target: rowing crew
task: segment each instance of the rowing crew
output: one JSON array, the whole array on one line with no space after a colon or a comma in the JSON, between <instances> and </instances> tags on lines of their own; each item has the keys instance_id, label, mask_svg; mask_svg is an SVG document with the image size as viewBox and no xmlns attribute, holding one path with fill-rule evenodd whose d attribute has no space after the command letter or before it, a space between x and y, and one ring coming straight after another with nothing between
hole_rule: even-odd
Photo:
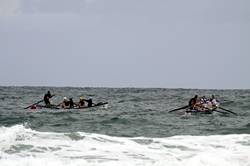
<instances>
[{"instance_id":1,"label":"rowing crew","mask_svg":"<svg viewBox=\"0 0 250 166\"><path fill-rule=\"evenodd\" d=\"M95 105L92 100L92 98L87 99L83 99L85 98L81 96L79 100L79 102L75 103L73 100L73 98L69 98L69 99L66 97L64 97L62 103L61 103L55 106L61 106L61 108L68 109L78 107L76 108L80 108L93 107L91 106ZM51 107L52 105L50 101L50 97L51 98L54 96L52 95L51 94L49 90L44 96L44 100L46 108L47 107Z\"/></svg>"},{"instance_id":2,"label":"rowing crew","mask_svg":"<svg viewBox=\"0 0 250 166\"><path fill-rule=\"evenodd\" d=\"M198 97L198 95L195 95L191 100L190 98L189 105L189 109L193 112L202 112L211 111L219 107L219 103L214 96L214 95L209 99L204 96L202 97Z\"/></svg>"},{"instance_id":3,"label":"rowing crew","mask_svg":"<svg viewBox=\"0 0 250 166\"><path fill-rule=\"evenodd\" d=\"M69 100L66 96L65 98L64 96L63 101L61 104L58 105L65 109L73 108L77 107L79 108L92 107L94 103L93 104L92 98L86 99L83 98L85 97L80 97L80 98L79 102L75 103L73 100L73 98L69 98Z\"/></svg>"}]
</instances>

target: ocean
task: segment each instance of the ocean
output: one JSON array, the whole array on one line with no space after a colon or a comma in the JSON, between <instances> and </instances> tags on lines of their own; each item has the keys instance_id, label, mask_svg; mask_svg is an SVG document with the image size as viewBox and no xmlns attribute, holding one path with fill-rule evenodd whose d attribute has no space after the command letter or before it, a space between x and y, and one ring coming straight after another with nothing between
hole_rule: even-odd
<instances>
[{"instance_id":1,"label":"ocean","mask_svg":"<svg viewBox=\"0 0 250 166\"><path fill-rule=\"evenodd\" d=\"M124 166L184 166L250 166L250 90L211 90L189 89L137 88L85 88L63 87L0 87L0 166L77 166L92 166L96 165L107 166L115 165ZM54 105L61 102L64 96L73 97L73 101L78 101L80 96L91 97L94 102L109 102L108 108L99 107L82 110L58 110L40 109L36 111L31 111L23 108L42 99L44 94L49 90L56 95L51 100ZM237 113L238 115L218 113L208 114L185 115L182 110L170 113L167 111L187 105L188 101L196 94L209 97L214 94L220 102L222 107Z\"/></svg>"}]
</instances>

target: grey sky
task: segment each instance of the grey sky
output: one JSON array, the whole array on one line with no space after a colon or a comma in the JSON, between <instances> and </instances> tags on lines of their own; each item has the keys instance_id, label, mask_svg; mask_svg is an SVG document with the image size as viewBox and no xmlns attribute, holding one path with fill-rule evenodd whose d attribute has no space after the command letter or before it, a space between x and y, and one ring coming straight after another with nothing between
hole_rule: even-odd
<instances>
[{"instance_id":1,"label":"grey sky","mask_svg":"<svg viewBox=\"0 0 250 166\"><path fill-rule=\"evenodd\" d=\"M76 86L127 87L152 87L185 88L250 88L250 0L139 0L0 0L0 85Z\"/></svg>"}]
</instances>

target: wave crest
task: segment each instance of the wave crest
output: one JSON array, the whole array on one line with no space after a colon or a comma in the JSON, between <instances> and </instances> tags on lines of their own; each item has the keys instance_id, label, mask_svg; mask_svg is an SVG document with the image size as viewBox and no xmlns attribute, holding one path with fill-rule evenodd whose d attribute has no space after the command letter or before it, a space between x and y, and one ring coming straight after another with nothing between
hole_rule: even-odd
<instances>
[{"instance_id":1,"label":"wave crest","mask_svg":"<svg viewBox=\"0 0 250 166\"><path fill-rule=\"evenodd\" d=\"M74 133L63 133L41 132L26 128L22 125L16 125L11 127L0 127L1 136L0 137L0 160L1 166L16 165L24 166L31 165L41 166L52 165L60 165L64 166L79 165L160 165L207 165L250 165L250 159L249 154L250 150L250 135L246 134L238 135L225 135L203 136L178 136L163 138L152 138L138 137L134 138L120 137L115 137L91 133L78 132Z\"/></svg>"}]
</instances>

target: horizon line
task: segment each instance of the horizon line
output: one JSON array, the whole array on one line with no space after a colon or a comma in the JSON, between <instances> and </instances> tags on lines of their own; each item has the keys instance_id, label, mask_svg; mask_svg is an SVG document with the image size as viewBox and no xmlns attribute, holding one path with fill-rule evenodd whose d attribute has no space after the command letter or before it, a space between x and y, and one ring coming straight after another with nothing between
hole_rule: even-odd
<instances>
[{"instance_id":1,"label":"horizon line","mask_svg":"<svg viewBox=\"0 0 250 166\"><path fill-rule=\"evenodd\" d=\"M250 88L201 88L179 87L158 87L140 86L142 87L136 86L112 86L114 87L108 86L71 86L73 85L68 86L64 86L46 85L1 85L0 83L0 87L25 87L42 88L47 88L45 87L52 88L98 88L115 89L176 89L193 90L250 90Z\"/></svg>"}]
</instances>

